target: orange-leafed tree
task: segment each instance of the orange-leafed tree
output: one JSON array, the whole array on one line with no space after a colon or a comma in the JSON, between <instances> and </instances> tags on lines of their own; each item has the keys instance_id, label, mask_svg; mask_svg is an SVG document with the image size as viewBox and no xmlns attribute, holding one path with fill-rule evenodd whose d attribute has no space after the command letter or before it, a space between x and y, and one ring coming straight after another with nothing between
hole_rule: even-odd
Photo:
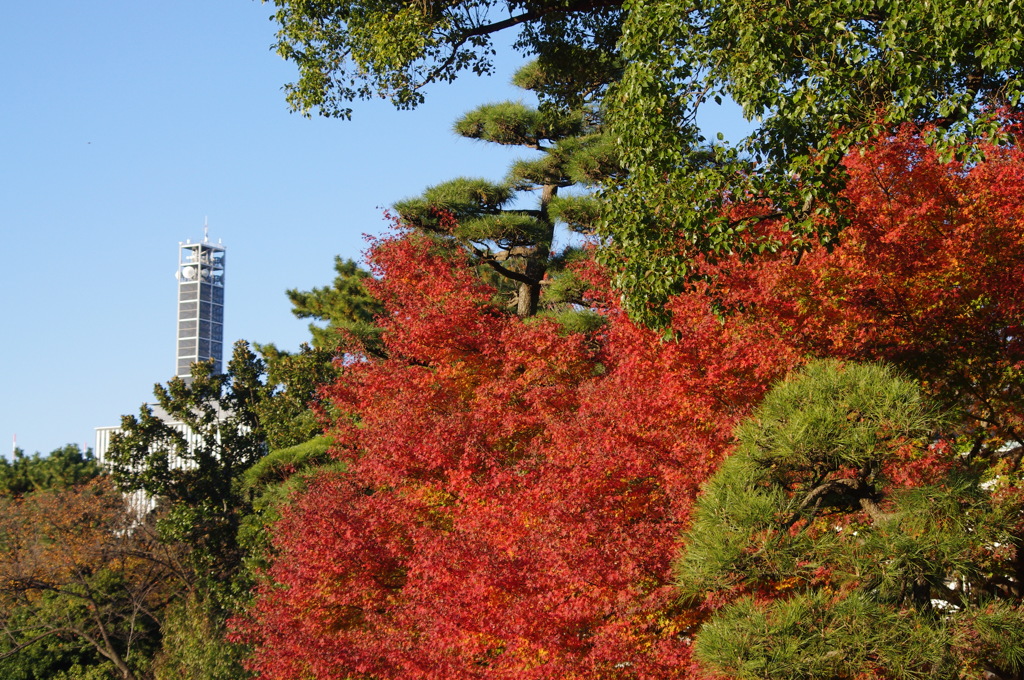
<instances>
[{"instance_id":1,"label":"orange-leafed tree","mask_svg":"<svg viewBox=\"0 0 1024 680\"><path fill-rule=\"evenodd\" d=\"M13 656L40 644L63 643L92 650L114 676L131 680L143 676L150 657L158 647L160 618L165 604L179 591L177 558L169 548L158 543L147 526L139 523L126 505L125 497L103 476L83 485L34 491L21 497L0 496L0 623L5 639L4 658Z\"/></svg>"}]
</instances>

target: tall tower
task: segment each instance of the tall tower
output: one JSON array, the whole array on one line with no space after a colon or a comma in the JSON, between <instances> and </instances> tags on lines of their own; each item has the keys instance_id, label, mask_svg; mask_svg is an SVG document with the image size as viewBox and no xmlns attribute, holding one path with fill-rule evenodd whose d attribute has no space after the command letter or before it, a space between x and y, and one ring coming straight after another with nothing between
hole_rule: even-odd
<instances>
[{"instance_id":1,"label":"tall tower","mask_svg":"<svg viewBox=\"0 0 1024 680\"><path fill-rule=\"evenodd\" d=\"M204 233L204 238L201 243L179 242L179 261L176 276L178 280L178 303L176 376L184 378L191 377L191 363L213 359L215 373L222 373L225 252L223 245L209 243L208 233Z\"/></svg>"}]
</instances>

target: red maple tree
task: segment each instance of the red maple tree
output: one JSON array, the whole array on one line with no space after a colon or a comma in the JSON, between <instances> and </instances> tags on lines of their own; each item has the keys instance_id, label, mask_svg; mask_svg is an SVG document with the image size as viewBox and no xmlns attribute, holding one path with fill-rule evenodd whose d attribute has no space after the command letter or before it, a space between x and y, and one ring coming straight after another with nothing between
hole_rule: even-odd
<instances>
[{"instance_id":1,"label":"red maple tree","mask_svg":"<svg viewBox=\"0 0 1024 680\"><path fill-rule=\"evenodd\" d=\"M710 283L671 300L672 340L629 322L596 267L587 273L596 287L593 304L607 319L598 331L567 334L554 320L522 320L500 311L464 256L410 233L379 242L372 249L387 359L353 359L326 393L336 410L334 455L348 464L347 473L324 474L291 504L274 530L275 559L247 616L235 623L238 636L254 646L251 667L261 678L676 678L690 674L689 640L704 613L678 609L670 585L670 562L698 489L729 451L732 429L779 377L811 356L891 360L920 379L931 393L965 408L991 432L1014 438L1022 418L1019 332L1024 286L1014 269L1024 248L1024 159L1016 148L988 149L988 160L971 165L941 162L909 128L849 156L848 227L838 248L810 252L797 263L783 256L747 263L729 260L705 267Z\"/></svg>"},{"instance_id":2,"label":"red maple tree","mask_svg":"<svg viewBox=\"0 0 1024 680\"><path fill-rule=\"evenodd\" d=\"M702 303L678 312L678 333L688 340L668 344L630 322L607 295L593 301L608 321L598 332L567 334L552 320L524 321L495 309L491 290L475 276L465 260L422 237L408 235L378 243L371 253L379 278L373 289L388 308L382 319L388 359L350 362L340 380L327 390L341 416L335 426L336 455L348 462L348 472L319 479L289 510L275 532L278 556L242 634L257 647L251 665L263 677L486 678L664 677L689 663L685 621L674 616L668 573L673 546L696 490L724 454L733 424L794 359L781 342L741 319L722 324Z\"/></svg>"},{"instance_id":3,"label":"red maple tree","mask_svg":"<svg viewBox=\"0 0 1024 680\"><path fill-rule=\"evenodd\" d=\"M992 435L1024 446L1024 339L1021 334L1024 311L1024 283L1018 267L1024 252L1024 151L1017 145L972 147L966 150L984 153L983 160L970 162L944 160L925 142L925 132L908 125L891 135L852 152L844 162L850 178L845 193L849 221L837 248L812 250L795 266L790 256L744 264L733 260L706 269L729 304L767 321L773 318L778 330L809 356L889 361L922 382L924 389L945 404L965 411L964 429L981 438ZM1015 125L1006 126L1008 136L1019 132Z\"/></svg>"}]
</instances>

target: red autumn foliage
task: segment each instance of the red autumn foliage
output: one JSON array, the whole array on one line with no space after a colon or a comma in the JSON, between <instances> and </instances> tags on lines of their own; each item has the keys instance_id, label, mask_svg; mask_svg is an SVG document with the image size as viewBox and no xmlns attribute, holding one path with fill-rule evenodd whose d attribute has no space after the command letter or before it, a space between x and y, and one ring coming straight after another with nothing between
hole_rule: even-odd
<instances>
[{"instance_id":1,"label":"red autumn foliage","mask_svg":"<svg viewBox=\"0 0 1024 680\"><path fill-rule=\"evenodd\" d=\"M521 321L491 307L492 291L478 281L465 261L422 238L409 236L378 243L371 256L380 278L374 290L389 310L383 320L388 360L352 363L328 394L343 415L336 428L337 455L349 463L348 473L320 479L288 512L276 531L279 555L244 633L257 647L252 666L265 678L497 678L662 678L690 662L679 624L670 614L669 564L681 525L700 483L716 468L736 421L793 360L780 343L737 321L723 325L701 304L679 313L688 342L664 343L608 305L606 326L596 334L563 334L552 320Z\"/></svg>"},{"instance_id":2,"label":"red autumn foliage","mask_svg":"<svg viewBox=\"0 0 1024 680\"><path fill-rule=\"evenodd\" d=\"M720 318L709 308L707 290L697 290L672 300L674 341L630 323L594 271L607 324L590 334L564 334L552 320L523 320L500 312L466 259L421 236L405 235L377 243L372 250L388 359L351 362L327 394L338 412L335 455L348 463L348 472L323 475L287 509L275 530L276 558L246 618L236 622L237 635L255 647L250 666L262 678L439 678L676 678L690 675L689 636L701 615L674 606L668 570L695 494L728 451L732 429L777 378L809 356L892 360L923 380L933 393L968 408L1003 435L1014 432L1022 416L1019 332L1024 285L1014 269L1024 250L1024 160L1016 149L993 151L990 160L972 167L942 163L908 130L848 158L850 225L836 250L809 252L797 266L788 258L707 266L725 308L744 310Z\"/></svg>"},{"instance_id":3,"label":"red autumn foliage","mask_svg":"<svg viewBox=\"0 0 1024 680\"><path fill-rule=\"evenodd\" d=\"M979 163L943 162L911 126L848 156L845 163L850 179L845 195L851 224L843 231L841 244L831 252L821 249L808 254L794 267L791 257L753 263L728 262L707 271L719 279L729 303L752 310L761 319L775 319L779 330L803 351L814 356L891 362L922 382L925 389L947 405L961 408L984 431L1022 443L1024 410L1024 283L1018 266L1024 256L1024 152L1017 146L983 148L987 158Z\"/></svg>"}]
</instances>

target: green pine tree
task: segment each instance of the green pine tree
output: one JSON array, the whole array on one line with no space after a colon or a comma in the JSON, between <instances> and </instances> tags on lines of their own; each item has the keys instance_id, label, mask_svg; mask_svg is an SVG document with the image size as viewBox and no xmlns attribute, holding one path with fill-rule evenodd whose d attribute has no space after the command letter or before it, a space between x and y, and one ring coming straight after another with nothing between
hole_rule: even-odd
<instances>
[{"instance_id":1,"label":"green pine tree","mask_svg":"<svg viewBox=\"0 0 1024 680\"><path fill-rule=\"evenodd\" d=\"M579 233L592 234L598 218L597 202L586 190L619 171L613 145L603 133L600 112L595 102L602 87L595 83L591 97L582 97L571 106L544 105L535 108L519 102L504 102L480 106L457 121L453 130L463 137L540 152L539 157L515 162L502 182L471 178L459 178L428 188L422 196L397 203L395 207L404 225L435 235L471 252L478 265L491 271L500 290L507 291L511 307L522 317L534 316L541 308L541 288L552 283L545 278L560 269L563 262L552 252L557 223ZM569 86L561 79L566 75L535 62L520 70L513 82L538 95ZM532 207L519 207L524 193L535 193L536 201ZM573 286L562 286L563 302L578 302L569 296ZM605 83L611 78L615 68L609 63L604 66ZM565 192L572 187L583 190L572 193Z\"/></svg>"},{"instance_id":2,"label":"green pine tree","mask_svg":"<svg viewBox=\"0 0 1024 680\"><path fill-rule=\"evenodd\" d=\"M823 678L862 677L951 679L973 677L1018 678L1024 670L1024 611L1020 606L1021 561L1017 557L1024 504L1013 480L973 467L938 437L947 418L926 404L917 386L883 366L827 362L813 363L771 391L759 409L737 430L738 448L707 485L697 505L676 569L678 586L685 601L720 605L696 635L695 652L702 665L732 678Z\"/></svg>"}]
</instances>

